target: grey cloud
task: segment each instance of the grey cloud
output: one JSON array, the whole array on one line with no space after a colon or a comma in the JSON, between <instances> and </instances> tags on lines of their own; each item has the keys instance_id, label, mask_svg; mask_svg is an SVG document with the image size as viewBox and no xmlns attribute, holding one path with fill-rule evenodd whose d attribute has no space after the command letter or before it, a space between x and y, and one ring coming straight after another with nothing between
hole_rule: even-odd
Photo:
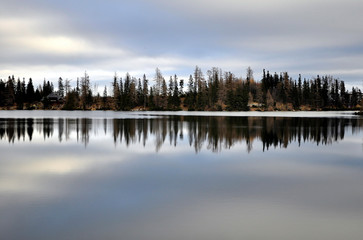
<instances>
[{"instance_id":1,"label":"grey cloud","mask_svg":"<svg viewBox=\"0 0 363 240\"><path fill-rule=\"evenodd\" d=\"M187 75L192 72L195 65L201 65L205 70L216 65L207 66L210 62L221 66L231 62L235 63L228 70L240 72L251 64L257 74L264 68L273 68L277 71L290 71L310 75L318 71L321 75L341 68L343 73L336 74L342 79L346 77L351 81L361 77L356 73L359 65L356 60L361 59L363 36L360 31L363 18L359 10L363 8L363 3L356 1L288 1L284 0L274 1L241 1L227 0L222 3L203 0L186 1L146 0L106 1L46 1L36 0L23 2L5 0L4 5L0 12L4 18L36 19L38 24L33 34L44 36L66 36L70 38L84 39L93 46L122 51L127 50L128 54L110 54L109 50L99 54L83 53L75 57L70 52L64 56L49 51L41 55L31 49L22 50L3 45L0 67L6 64L15 66L16 62L25 65L47 63L53 65L65 64L77 66L97 68L109 71L137 71L150 73L150 69L161 66L155 61L139 64L137 59L156 59L166 58L180 59L167 64L160 64L166 68L166 74ZM30 62L31 55L38 59ZM9 42L14 37L22 36L8 36ZM135 63L131 68L127 62Z\"/></svg>"}]
</instances>

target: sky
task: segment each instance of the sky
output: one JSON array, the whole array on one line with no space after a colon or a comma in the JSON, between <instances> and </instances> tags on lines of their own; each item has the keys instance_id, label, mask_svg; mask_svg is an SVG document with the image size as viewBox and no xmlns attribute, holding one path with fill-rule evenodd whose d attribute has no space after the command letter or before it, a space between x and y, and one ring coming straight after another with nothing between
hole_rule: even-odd
<instances>
[{"instance_id":1,"label":"sky","mask_svg":"<svg viewBox=\"0 0 363 240\"><path fill-rule=\"evenodd\" d=\"M27 79L31 77L36 84L42 83L44 79L56 82L59 77L71 79L73 83L87 71L91 80L103 89L104 84L109 87L115 73L121 78L128 72L139 79L145 73L149 80L154 79L156 67L160 69L166 79L171 75L177 74L181 78L186 78L193 73L196 64L205 72L213 67L219 67L226 71L231 71L238 77L245 77L247 66L253 68L255 80L260 80L263 69L278 73L287 71L295 79L300 73L305 78L311 78L317 75L331 75L345 81L348 87L354 86L363 87L363 31L361 25L363 21L363 1L357 0L237 0L210 1L206 0L86 0L2 0L0 11L0 78L5 79L10 75Z\"/></svg>"}]
</instances>

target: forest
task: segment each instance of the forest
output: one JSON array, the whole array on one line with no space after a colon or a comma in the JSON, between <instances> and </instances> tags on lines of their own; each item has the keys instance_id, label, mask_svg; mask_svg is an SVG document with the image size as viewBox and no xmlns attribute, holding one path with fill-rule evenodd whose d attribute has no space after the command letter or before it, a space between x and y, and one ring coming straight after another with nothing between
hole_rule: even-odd
<instances>
[{"instance_id":1,"label":"forest","mask_svg":"<svg viewBox=\"0 0 363 240\"><path fill-rule=\"evenodd\" d=\"M251 110L268 111L278 110L282 111L303 110L355 110L362 107L362 92L358 87L354 87L350 90L346 89L345 82L328 75L315 77L310 79L302 79L300 74L297 80L289 76L288 72L272 73L263 69L262 79L255 81L251 67L246 68L246 77L237 77L231 72L225 72L218 68L212 68L205 73L196 65L194 72L190 75L188 80L180 79L175 75L166 80L159 68L155 69L155 75L151 82L144 73L143 78L136 78L127 73L124 78L115 75L110 81L112 85L108 90L106 85L101 94L93 88L89 76L86 71L83 77L77 78L75 86L71 86L71 80L59 78L55 88L53 82L44 80L42 85L35 87L31 78L26 82L25 78L21 79L10 76L6 79L0 79L0 109L16 109L20 110L45 109L80 110L114 110L119 111L142 110L156 110L161 111L165 110L210 111L247 111Z\"/></svg>"}]
</instances>

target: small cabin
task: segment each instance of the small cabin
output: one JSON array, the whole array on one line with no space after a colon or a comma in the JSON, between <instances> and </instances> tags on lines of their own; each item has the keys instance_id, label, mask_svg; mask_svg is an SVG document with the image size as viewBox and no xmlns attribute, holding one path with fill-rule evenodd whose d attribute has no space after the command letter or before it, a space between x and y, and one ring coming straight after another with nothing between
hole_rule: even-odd
<instances>
[{"instance_id":1,"label":"small cabin","mask_svg":"<svg viewBox=\"0 0 363 240\"><path fill-rule=\"evenodd\" d=\"M57 92L54 92L50 94L47 96L47 99L51 102L61 102L63 101L63 97Z\"/></svg>"}]
</instances>

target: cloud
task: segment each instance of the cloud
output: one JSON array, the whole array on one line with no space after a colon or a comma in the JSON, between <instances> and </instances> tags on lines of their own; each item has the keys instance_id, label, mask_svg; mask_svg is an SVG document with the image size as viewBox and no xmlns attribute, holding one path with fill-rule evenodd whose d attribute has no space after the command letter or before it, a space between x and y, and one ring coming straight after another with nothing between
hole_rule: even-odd
<instances>
[{"instance_id":1,"label":"cloud","mask_svg":"<svg viewBox=\"0 0 363 240\"><path fill-rule=\"evenodd\" d=\"M228 0L222 1L192 0L178 1L155 0L98 1L53 1L33 0L24 2L19 0L10 1L4 0L0 22L0 52L0 78L5 78L10 74L33 77L35 82L42 81L44 77L52 78L66 75L74 79L85 71L94 72L93 79L103 82L110 81L114 72L126 73L131 72L139 77L144 73L152 77L155 67L160 67L166 75L176 74L187 77L193 70L195 65L201 66L204 71L215 66L243 75L247 66L252 66L258 79L263 68L278 72L288 71L293 74L301 73L307 77L317 74L333 74L341 79L352 83L359 82L361 73L359 63L363 57L362 48L363 36L360 25L363 19L360 10L363 6L362 2L353 0L343 1L310 0L306 1L289 1L285 0L271 1L264 0L256 1L249 0L245 1Z\"/></svg>"}]
</instances>

